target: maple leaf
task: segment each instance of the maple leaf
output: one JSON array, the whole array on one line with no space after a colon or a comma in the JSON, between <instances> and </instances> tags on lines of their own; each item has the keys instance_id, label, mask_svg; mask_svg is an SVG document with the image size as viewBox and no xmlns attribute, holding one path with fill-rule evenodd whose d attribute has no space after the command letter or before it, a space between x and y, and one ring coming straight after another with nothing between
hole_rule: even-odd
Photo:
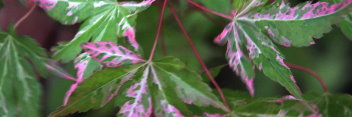
<instances>
[{"instance_id":1,"label":"maple leaf","mask_svg":"<svg viewBox=\"0 0 352 117\"><path fill-rule=\"evenodd\" d=\"M235 16L233 20L214 41L219 44L223 44L227 43L227 53L226 55L229 61L229 65L236 73L240 75L242 79L246 84L251 94L254 95L253 79L255 66L260 70L262 70L266 76L277 82L283 86L292 94L299 98L301 97L299 90L296 85L290 69L284 64L284 57L273 43L272 40L277 43L287 47L292 46L306 46L314 43L313 38L321 37L323 33L330 31L331 25L337 22L337 20L351 10L351 6L352 0L347 0L339 3L331 4L324 2L319 2L313 3L309 2L292 7L289 6L284 0L271 3L260 0L251 0L244 4L248 4L248 6L244 8L237 8L241 10Z\"/></svg>"},{"instance_id":2,"label":"maple leaf","mask_svg":"<svg viewBox=\"0 0 352 117\"><path fill-rule=\"evenodd\" d=\"M352 116L352 96L347 94L334 94L326 93L324 94L310 94L304 95L304 99L305 99L315 104L315 106L320 113L320 116L329 117L337 116L342 117L347 117Z\"/></svg>"},{"instance_id":3,"label":"maple leaf","mask_svg":"<svg viewBox=\"0 0 352 117\"><path fill-rule=\"evenodd\" d=\"M129 41L132 46L136 51L140 48L138 44L135 39L135 31L132 26L136 18L136 14L141 11L147 8L151 4L156 0L147 0L137 3L132 1L128 2L118 2L115 0L34 0L38 2L38 5L46 10L48 15L64 24L74 24L79 22L83 22L78 32L72 40L63 47L58 50L54 53L54 58L67 62L74 59L81 51L82 49L80 45L85 42L109 41L118 42L118 38L123 36L127 37Z\"/></svg>"},{"instance_id":4,"label":"maple leaf","mask_svg":"<svg viewBox=\"0 0 352 117\"><path fill-rule=\"evenodd\" d=\"M46 53L44 49L39 47L37 43L30 38L25 36L19 36L15 34L13 29L9 29L12 30L8 33L0 32L0 62L1 60L0 69L0 115L9 117L18 116L36 117L40 115L39 110L40 110L39 105L40 101L41 89L39 82L37 80L36 73L43 75L48 72L45 70L46 60Z\"/></svg>"},{"instance_id":5,"label":"maple leaf","mask_svg":"<svg viewBox=\"0 0 352 117\"><path fill-rule=\"evenodd\" d=\"M351 40L352 40L352 13L349 14L347 14L344 18L343 16L342 21L336 24L341 30L345 35L345 36ZM323 0L321 1L332 3L337 3L345 1L343 0Z\"/></svg>"},{"instance_id":6,"label":"maple leaf","mask_svg":"<svg viewBox=\"0 0 352 117\"><path fill-rule=\"evenodd\" d=\"M144 61L139 55L134 53L126 48L122 46L117 46L114 42L110 41L108 42L104 42L90 43L86 43L82 45L85 51L91 55L91 57L100 62L104 65L108 67L118 67L126 64L143 62Z\"/></svg>"},{"instance_id":7,"label":"maple leaf","mask_svg":"<svg viewBox=\"0 0 352 117\"><path fill-rule=\"evenodd\" d=\"M122 47L123 46L118 46L114 43L110 41L108 42L107 42L86 43L82 45L83 48L86 52L77 57L75 61L75 68L77 69L76 78L77 76L75 83L71 85L70 89L67 91L64 102L65 106L69 100L69 99L72 94L76 89L81 82L83 82L84 79L89 77L96 70L100 68L101 68L100 63L106 66L107 67L117 67L130 64L144 62L144 60L136 54L126 48ZM94 59L96 60L91 60Z\"/></svg>"},{"instance_id":8,"label":"maple leaf","mask_svg":"<svg viewBox=\"0 0 352 117\"><path fill-rule=\"evenodd\" d=\"M203 115L207 113L211 113L224 112L221 110L226 110L222 103L211 93L211 89L205 83L201 83L201 77L197 74L185 68L185 65L177 59L169 57L151 62L150 62L127 65L115 68L110 68L99 71L83 82L81 83L73 94L67 106L63 106L51 114L52 117L65 115L76 112L84 112L92 109L96 109L100 108L107 103L114 103L121 102L116 106L120 106L121 108L117 116L125 116L129 117L136 116L143 116L147 117L152 115L153 112L157 116L184 116Z\"/></svg>"}]
</instances>

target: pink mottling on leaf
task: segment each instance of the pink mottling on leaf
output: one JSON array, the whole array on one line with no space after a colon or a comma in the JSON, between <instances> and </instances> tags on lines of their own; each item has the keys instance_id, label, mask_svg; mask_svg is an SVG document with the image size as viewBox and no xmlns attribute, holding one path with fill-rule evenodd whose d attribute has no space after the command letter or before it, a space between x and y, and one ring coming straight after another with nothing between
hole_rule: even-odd
<instances>
[{"instance_id":1,"label":"pink mottling on leaf","mask_svg":"<svg viewBox=\"0 0 352 117\"><path fill-rule=\"evenodd\" d=\"M76 7L81 3L76 2L68 2L68 7L66 8L71 9Z\"/></svg>"},{"instance_id":2,"label":"pink mottling on leaf","mask_svg":"<svg viewBox=\"0 0 352 117\"><path fill-rule=\"evenodd\" d=\"M268 29L268 32L269 36L274 37L275 37L275 33L272 33L274 32L270 29Z\"/></svg>"},{"instance_id":3,"label":"pink mottling on leaf","mask_svg":"<svg viewBox=\"0 0 352 117\"><path fill-rule=\"evenodd\" d=\"M313 41L309 43L312 45L317 44Z\"/></svg>"},{"instance_id":4,"label":"pink mottling on leaf","mask_svg":"<svg viewBox=\"0 0 352 117\"><path fill-rule=\"evenodd\" d=\"M225 117L227 116L223 114L219 114L215 113L217 114L204 113L205 117Z\"/></svg>"},{"instance_id":5,"label":"pink mottling on leaf","mask_svg":"<svg viewBox=\"0 0 352 117\"><path fill-rule=\"evenodd\" d=\"M295 97L291 95L286 95L288 96L283 96L282 99L277 100L273 101L277 103L282 103L286 101L284 100L300 100Z\"/></svg>"},{"instance_id":6,"label":"pink mottling on leaf","mask_svg":"<svg viewBox=\"0 0 352 117\"><path fill-rule=\"evenodd\" d=\"M287 39L286 37L282 37L281 39L281 43L280 41L279 44L286 47L290 47L291 45L291 40Z\"/></svg>"},{"instance_id":7,"label":"pink mottling on leaf","mask_svg":"<svg viewBox=\"0 0 352 117\"><path fill-rule=\"evenodd\" d=\"M287 68L290 68L284 63L284 59L280 56L277 56L276 58L278 62L279 60L279 63L283 66Z\"/></svg>"},{"instance_id":8,"label":"pink mottling on leaf","mask_svg":"<svg viewBox=\"0 0 352 117\"><path fill-rule=\"evenodd\" d=\"M249 52L249 58L253 59L257 57L258 57L261 52L258 48L258 46L249 38L251 37L246 36L247 46L246 44L247 49ZM239 38L238 36L237 38Z\"/></svg>"},{"instance_id":9,"label":"pink mottling on leaf","mask_svg":"<svg viewBox=\"0 0 352 117\"><path fill-rule=\"evenodd\" d=\"M342 2L333 4L330 4L326 2L317 2L313 4L312 3L308 3L301 8L297 7L291 8L289 5L285 4L285 0L283 0L280 6L279 5L279 10L278 12L263 14L258 13L254 13L247 15L241 17L244 18L252 18L256 20L301 20L314 18L329 15L334 13L337 11L342 9L346 7L352 3L352 0L346 0Z\"/></svg>"},{"instance_id":10,"label":"pink mottling on leaf","mask_svg":"<svg viewBox=\"0 0 352 117\"><path fill-rule=\"evenodd\" d=\"M297 98L291 95L286 95L288 96L283 96L284 100L285 99L297 100Z\"/></svg>"},{"instance_id":11,"label":"pink mottling on leaf","mask_svg":"<svg viewBox=\"0 0 352 117\"><path fill-rule=\"evenodd\" d=\"M114 92L111 93L111 94L107 99L105 103L105 104L112 100L118 93L121 87L134 76L137 71L138 70L131 72L131 73L124 77L121 81L117 86Z\"/></svg>"},{"instance_id":12,"label":"pink mottling on leaf","mask_svg":"<svg viewBox=\"0 0 352 117\"><path fill-rule=\"evenodd\" d=\"M64 101L64 106L67 105L68 102L70 97L72 94L76 89L81 82L83 82L84 78L84 73L87 67L87 65L88 61L86 60L82 60L78 62L79 63L75 65L75 67L77 70L77 71L76 75L77 79L75 83L71 85L70 89L66 92L66 95ZM82 57L86 55L85 54L81 54L81 55L77 57L77 59Z\"/></svg>"},{"instance_id":13,"label":"pink mottling on leaf","mask_svg":"<svg viewBox=\"0 0 352 117\"><path fill-rule=\"evenodd\" d=\"M290 79L296 84L296 81L293 75L290 75Z\"/></svg>"},{"instance_id":14,"label":"pink mottling on leaf","mask_svg":"<svg viewBox=\"0 0 352 117\"><path fill-rule=\"evenodd\" d=\"M134 28L131 27L127 29L126 30L124 34L124 37L125 35L128 39L130 43L134 48L136 51L139 49L139 45L136 41L135 36L135 32Z\"/></svg>"},{"instance_id":15,"label":"pink mottling on leaf","mask_svg":"<svg viewBox=\"0 0 352 117\"><path fill-rule=\"evenodd\" d=\"M131 97L135 99L126 102L121 108L119 113L120 113L127 117L150 117L152 113L152 105L151 98L147 91L148 85L147 87L147 82L150 68L147 68L144 72L142 78L140 82L138 82L130 87L128 90L128 95L126 96ZM147 100L148 102L147 106L144 101Z\"/></svg>"},{"instance_id":16,"label":"pink mottling on leaf","mask_svg":"<svg viewBox=\"0 0 352 117\"><path fill-rule=\"evenodd\" d=\"M228 25L224 30L215 40L215 42L217 42L226 43L226 40L227 42L227 52L226 50L228 60L229 62L228 63L231 68L236 72L236 74L241 76L241 78L246 85L251 95L254 95L253 78L248 76L250 74L247 74L247 69L244 67L242 59L243 60L248 60L246 56L244 54L240 47L242 43L240 39L238 30L235 30L232 23ZM246 38L247 40L247 44L246 46L249 52L249 58L253 59L254 58L258 56L260 52L254 42L247 36ZM224 39L224 38L229 35L233 35L235 40L227 40Z\"/></svg>"},{"instance_id":17,"label":"pink mottling on leaf","mask_svg":"<svg viewBox=\"0 0 352 117\"><path fill-rule=\"evenodd\" d=\"M64 106L66 106L68 102L70 97L77 87L78 87L79 83L77 82L73 84L72 84L70 88L66 93L66 95L64 101Z\"/></svg>"},{"instance_id":18,"label":"pink mottling on leaf","mask_svg":"<svg viewBox=\"0 0 352 117\"><path fill-rule=\"evenodd\" d=\"M284 2L284 0L282 0L282 2L279 8L281 9L285 7L286 6Z\"/></svg>"},{"instance_id":19,"label":"pink mottling on leaf","mask_svg":"<svg viewBox=\"0 0 352 117\"><path fill-rule=\"evenodd\" d=\"M161 100L161 104L163 108L163 110L164 110L166 114L164 115L173 115L175 117L185 117L179 110L172 105L168 104L167 101L163 100Z\"/></svg>"},{"instance_id":20,"label":"pink mottling on leaf","mask_svg":"<svg viewBox=\"0 0 352 117\"><path fill-rule=\"evenodd\" d=\"M55 7L56 3L57 5L58 0L34 0L32 1L37 2L40 7L46 10L50 10Z\"/></svg>"},{"instance_id":21,"label":"pink mottling on leaf","mask_svg":"<svg viewBox=\"0 0 352 117\"><path fill-rule=\"evenodd\" d=\"M75 18L74 16L74 19L72 23L72 24L76 24L78 20L78 19L77 15Z\"/></svg>"},{"instance_id":22,"label":"pink mottling on leaf","mask_svg":"<svg viewBox=\"0 0 352 117\"><path fill-rule=\"evenodd\" d=\"M68 11L66 15L68 16L72 16L73 14L73 12L72 11Z\"/></svg>"},{"instance_id":23,"label":"pink mottling on leaf","mask_svg":"<svg viewBox=\"0 0 352 117\"><path fill-rule=\"evenodd\" d=\"M135 7L148 6L152 4L155 0L145 0L143 1L138 3L130 2L120 2L121 5L126 6L131 6Z\"/></svg>"},{"instance_id":24,"label":"pink mottling on leaf","mask_svg":"<svg viewBox=\"0 0 352 117\"><path fill-rule=\"evenodd\" d=\"M246 78L242 79L245 83L248 89L251 96L254 96L255 89L254 88L254 79L252 78Z\"/></svg>"},{"instance_id":25,"label":"pink mottling on leaf","mask_svg":"<svg viewBox=\"0 0 352 117\"><path fill-rule=\"evenodd\" d=\"M315 113L317 114L313 114L306 116L309 117L324 117L320 114Z\"/></svg>"},{"instance_id":26,"label":"pink mottling on leaf","mask_svg":"<svg viewBox=\"0 0 352 117\"><path fill-rule=\"evenodd\" d=\"M228 25L227 26L214 40L215 43L220 44L226 43L226 40L224 39L229 32L232 31L233 25L233 23L231 23Z\"/></svg>"},{"instance_id":27,"label":"pink mottling on leaf","mask_svg":"<svg viewBox=\"0 0 352 117\"><path fill-rule=\"evenodd\" d=\"M139 55L134 53L126 48L122 46L118 46L114 43L110 41L108 42L104 42L86 43L82 45L82 46L85 51L89 53L92 58L100 62L107 67L118 67L127 64L135 63L139 63L144 61Z\"/></svg>"}]
</instances>

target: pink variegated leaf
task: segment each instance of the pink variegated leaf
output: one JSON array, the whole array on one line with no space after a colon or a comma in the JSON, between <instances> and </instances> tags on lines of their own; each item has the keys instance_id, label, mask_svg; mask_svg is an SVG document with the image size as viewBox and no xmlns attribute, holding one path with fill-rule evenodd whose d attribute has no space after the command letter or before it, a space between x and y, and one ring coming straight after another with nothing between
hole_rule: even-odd
<instances>
[{"instance_id":1,"label":"pink variegated leaf","mask_svg":"<svg viewBox=\"0 0 352 117\"><path fill-rule=\"evenodd\" d=\"M292 7L284 0L277 0L276 3L270 4L261 5L251 9L247 11L242 12L235 20L239 22L247 22L254 23L262 30L271 38L276 42L282 45L287 47L294 46L308 46L314 43L313 38L320 38L325 33L329 32L331 29L331 25L337 23L349 12L352 11L352 0L341 0L341 2L337 2L333 3L329 2L319 2L311 3L313 2L308 2Z\"/></svg>"},{"instance_id":2,"label":"pink variegated leaf","mask_svg":"<svg viewBox=\"0 0 352 117\"><path fill-rule=\"evenodd\" d=\"M90 56L101 63L107 67L117 67L128 64L132 64L137 63L144 62L144 61L139 55L134 53L126 48L122 46L117 46L114 42L108 41L110 42L103 42L87 43L83 44L82 47L86 52L90 54Z\"/></svg>"},{"instance_id":3,"label":"pink variegated leaf","mask_svg":"<svg viewBox=\"0 0 352 117\"><path fill-rule=\"evenodd\" d=\"M125 117L150 117L152 113L153 109L150 91L149 92L148 85L148 77L150 68L149 67L144 70L140 80L142 81L138 82L137 82L130 87L129 88L127 91L127 97L129 97L133 98L133 100L127 101L121 108L119 112L119 114L123 115Z\"/></svg>"},{"instance_id":4,"label":"pink variegated leaf","mask_svg":"<svg viewBox=\"0 0 352 117\"><path fill-rule=\"evenodd\" d=\"M75 59L75 69L77 70L76 75L75 83L72 84L69 89L66 93L64 100L64 106L67 105L68 101L69 101L70 97L72 94L76 89L81 82L83 82L83 80L89 76L96 70L102 67L101 66L98 61L96 61L91 58L88 53L83 53Z\"/></svg>"},{"instance_id":5,"label":"pink variegated leaf","mask_svg":"<svg viewBox=\"0 0 352 117\"><path fill-rule=\"evenodd\" d=\"M186 69L184 64L177 59L173 58L166 58L152 62L127 65L115 68L109 68L99 71L87 79L80 83L72 95L66 106L60 108L51 114L51 116L62 116L76 112L83 112L92 109L98 108L108 103L118 103L118 106L121 108L117 115L118 116L134 117L139 116L147 117L154 116L173 116L178 117L199 116L200 113L193 112L192 109L196 109L200 112L207 113L211 115L223 114L226 109L216 96L211 93L211 88L204 83L198 82L202 80L199 75Z\"/></svg>"},{"instance_id":6,"label":"pink variegated leaf","mask_svg":"<svg viewBox=\"0 0 352 117\"><path fill-rule=\"evenodd\" d=\"M223 31L214 41L219 44L222 44L227 43L227 49L226 54L228 61L229 66L240 76L242 80L246 85L249 91L252 96L254 95L254 84L253 79L255 74L253 65L252 64L249 58L243 53L245 53L242 49L241 47L244 47L247 41L246 40L242 41L240 39L240 33L239 29L234 26L234 23L230 23ZM252 58L256 57L254 56L260 51L256 49L258 48L252 47L256 45L252 44L248 44L246 49L249 49L249 55Z\"/></svg>"},{"instance_id":7,"label":"pink variegated leaf","mask_svg":"<svg viewBox=\"0 0 352 117\"><path fill-rule=\"evenodd\" d=\"M292 45L297 46L306 46L315 43L312 39L314 37L316 38L329 31L332 24L339 20L340 17L352 10L351 4L352 0L347 0L336 3L319 2L313 3L309 2L292 7L287 4L285 0L279 0L274 3L265 3L260 0L252 0L247 7L240 11L235 15L234 19L214 41L218 43L227 43L227 59L228 57L230 67L240 75L245 82L252 93L253 86L253 80L246 71L249 71L253 69L253 63L259 70L263 70L264 74L285 87L290 93L299 98L301 98L301 93L292 76L292 73L284 62L284 57L277 49L270 39L284 46L288 47Z\"/></svg>"},{"instance_id":8,"label":"pink variegated leaf","mask_svg":"<svg viewBox=\"0 0 352 117\"><path fill-rule=\"evenodd\" d=\"M108 41L119 42L120 37L126 37L134 51L138 51L140 48L135 38L135 31L133 27L135 23L136 15L150 6L155 0L144 0L140 2L128 1L130 2L118 2L115 0L32 0L36 1L38 5L45 9L48 15L64 24L70 25L75 23L82 22L80 29L72 40L54 53L54 58L66 62L73 60L80 53L82 49L80 46L83 43L87 42Z\"/></svg>"},{"instance_id":9,"label":"pink variegated leaf","mask_svg":"<svg viewBox=\"0 0 352 117\"><path fill-rule=\"evenodd\" d=\"M214 41L217 42L227 43L227 57L229 62L229 66L239 75L246 84L252 96L254 93L253 79L254 75L254 68L256 65L256 68L263 71L266 76L277 82L283 86L291 93L297 97L302 96L299 89L291 78L292 74L288 67L285 64L283 55L278 51L276 47L271 41L269 37L261 32L259 28L255 24L248 22L239 21L235 21L230 23L225 29Z\"/></svg>"}]
</instances>

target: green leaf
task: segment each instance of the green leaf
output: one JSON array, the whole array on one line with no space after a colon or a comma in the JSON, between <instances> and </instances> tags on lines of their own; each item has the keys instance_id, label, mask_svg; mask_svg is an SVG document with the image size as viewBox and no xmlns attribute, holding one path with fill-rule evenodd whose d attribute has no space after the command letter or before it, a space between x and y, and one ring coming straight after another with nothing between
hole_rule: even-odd
<instances>
[{"instance_id":1,"label":"green leaf","mask_svg":"<svg viewBox=\"0 0 352 117\"><path fill-rule=\"evenodd\" d=\"M304 96L305 99L312 102L317 106L320 113L325 117L348 117L352 116L352 96L347 94L331 94L327 93L322 95L320 94L309 94Z\"/></svg>"},{"instance_id":2,"label":"green leaf","mask_svg":"<svg viewBox=\"0 0 352 117\"><path fill-rule=\"evenodd\" d=\"M39 105L40 101L41 89L34 70L35 68L41 75L48 72L43 70L45 70L46 60L45 61L46 54L43 48L42 48L34 41L31 38L23 36L18 36L13 33L7 33L1 32L0 35L0 62L1 60L0 69L0 115L12 117L15 116L38 117L40 115L39 110L40 110Z\"/></svg>"},{"instance_id":3,"label":"green leaf","mask_svg":"<svg viewBox=\"0 0 352 117\"><path fill-rule=\"evenodd\" d=\"M249 5L250 10L247 13L246 11L239 13L238 18L235 18L235 20L249 22L254 23L265 33L276 42L284 46L297 46L299 47L314 44L313 38L319 38L323 36L323 34L329 32L331 29L331 25L336 23L344 17L348 12L352 11L352 7L351 6L352 0L344 0L338 3L317 2L315 3L308 2L292 7L284 1L278 1L273 4L266 4L253 7L257 5L262 3L255 3L255 5Z\"/></svg>"},{"instance_id":4,"label":"green leaf","mask_svg":"<svg viewBox=\"0 0 352 117\"><path fill-rule=\"evenodd\" d=\"M125 36L129 41L136 51L139 49L139 45L135 40L135 32L132 26L134 23L135 17L137 13L147 8L155 0L146 0L139 3L129 2L118 3L116 0L61 0L57 1L45 0L41 0L37 2L42 8L46 9L48 14L53 18L59 21L64 24L74 24L79 22L83 22L78 32L73 39L62 48L54 53L54 58L66 62L73 60L83 49L79 46L85 42L108 41L118 42L117 38Z\"/></svg>"},{"instance_id":5,"label":"green leaf","mask_svg":"<svg viewBox=\"0 0 352 117\"><path fill-rule=\"evenodd\" d=\"M345 35L346 36L350 39L352 40L352 13L351 13L347 15L346 15L341 22L337 24L338 28L339 26L341 30ZM323 0L321 1L333 3L343 2L343 0Z\"/></svg>"},{"instance_id":6,"label":"green leaf","mask_svg":"<svg viewBox=\"0 0 352 117\"><path fill-rule=\"evenodd\" d=\"M276 47L266 35L262 34L258 28L254 24L246 22L241 21L237 21L229 24L225 29L214 41L221 44L227 43L228 48L227 53L227 57L229 60L229 65L242 79L246 84L249 90L252 95L254 94L253 77L254 79L254 64L259 70L263 70L264 74L273 80L279 83L286 88L289 92L298 97L300 97L300 93L293 80L291 80L292 74L288 67L284 64L283 60L283 56Z\"/></svg>"},{"instance_id":7,"label":"green leaf","mask_svg":"<svg viewBox=\"0 0 352 117\"><path fill-rule=\"evenodd\" d=\"M123 66L116 68L110 68L99 71L83 82L78 87L71 97L67 105L60 108L51 114L52 117L58 116L62 116L76 112L84 112L92 109L96 109L100 108L109 102L121 107L118 116L150 116L153 111L156 116L168 116L187 115L185 116L202 115L206 113L224 112L225 108L221 102L211 93L211 89L204 83L201 82L201 77L194 72L187 70L184 64L177 59L168 57L154 62L150 62Z\"/></svg>"},{"instance_id":8,"label":"green leaf","mask_svg":"<svg viewBox=\"0 0 352 117\"><path fill-rule=\"evenodd\" d=\"M215 40L216 43L223 44L227 43L227 57L229 62L229 66L239 75L246 84L251 94L254 94L253 78L255 65L260 70L262 70L266 76L277 82L283 86L292 94L299 98L302 97L296 84L291 72L284 62L284 57L270 39L286 47L292 46L306 46L314 43L312 37L318 38L324 33L330 31L331 25L340 19L339 18L351 10L351 6L352 0L348 0L338 3L330 4L326 2L318 2L314 3L308 2L291 8L285 1L277 1L274 3L267 4L268 0L252 0L248 5L237 13L233 20Z\"/></svg>"},{"instance_id":9,"label":"green leaf","mask_svg":"<svg viewBox=\"0 0 352 117\"><path fill-rule=\"evenodd\" d=\"M347 37L351 40L352 40L352 14L350 14L344 17L344 20L337 24L337 26L339 26L341 30L345 35Z\"/></svg>"}]
</instances>

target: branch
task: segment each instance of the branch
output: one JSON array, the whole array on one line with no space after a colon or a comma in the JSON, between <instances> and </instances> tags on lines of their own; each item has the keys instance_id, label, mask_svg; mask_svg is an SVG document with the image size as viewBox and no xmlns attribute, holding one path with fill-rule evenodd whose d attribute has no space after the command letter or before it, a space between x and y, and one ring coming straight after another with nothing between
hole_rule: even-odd
<instances>
[{"instance_id":1,"label":"branch","mask_svg":"<svg viewBox=\"0 0 352 117\"><path fill-rule=\"evenodd\" d=\"M196 58L199 62L206 73L208 77L211 81L217 90L222 99L222 100L224 104L228 110L229 114L231 111L231 110L227 103L226 99L220 87L214 79L201 57L199 53L195 47L192 40L191 40L189 35L185 29L181 21L177 15L176 11L174 10L171 4L168 5L171 11L174 18L178 24L184 35L185 36L188 43L192 49L193 53L195 54Z\"/></svg>"},{"instance_id":2,"label":"branch","mask_svg":"<svg viewBox=\"0 0 352 117\"><path fill-rule=\"evenodd\" d=\"M157 45L161 30L163 23L163 19L166 5L168 0L164 0L164 1L161 12L159 18L159 22L157 31L153 46L149 57L148 61L151 61L153 59L155 52L156 48L156 44Z\"/></svg>"},{"instance_id":3,"label":"branch","mask_svg":"<svg viewBox=\"0 0 352 117\"><path fill-rule=\"evenodd\" d=\"M222 17L226 19L233 20L233 17L220 13L209 9L202 6L197 3L192 1L193 0L185 0L194 6L206 12L208 12L218 16Z\"/></svg>"},{"instance_id":4,"label":"branch","mask_svg":"<svg viewBox=\"0 0 352 117\"><path fill-rule=\"evenodd\" d=\"M324 91L324 92L328 92L328 89L326 84L322 78L322 77L317 74L317 73L310 69L297 65L285 62L286 65L291 68L307 72L312 75L318 80Z\"/></svg>"},{"instance_id":5,"label":"branch","mask_svg":"<svg viewBox=\"0 0 352 117\"><path fill-rule=\"evenodd\" d=\"M37 5L34 3L28 12L23 16L15 23L14 28L15 29L26 19L27 19L29 15L33 12Z\"/></svg>"}]
</instances>

